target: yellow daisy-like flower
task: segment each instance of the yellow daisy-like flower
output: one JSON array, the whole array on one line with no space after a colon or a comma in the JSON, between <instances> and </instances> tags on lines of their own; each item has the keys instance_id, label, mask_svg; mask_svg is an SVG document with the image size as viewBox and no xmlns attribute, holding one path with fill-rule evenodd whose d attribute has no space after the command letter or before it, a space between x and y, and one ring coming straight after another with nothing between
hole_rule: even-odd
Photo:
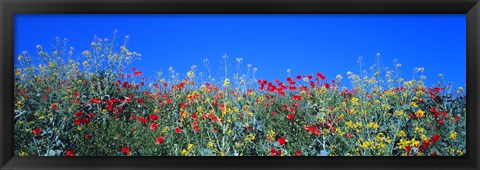
<instances>
[{"instance_id":1,"label":"yellow daisy-like flower","mask_svg":"<svg viewBox=\"0 0 480 170\"><path fill-rule=\"evenodd\" d=\"M451 132L449 137L452 139L456 139L457 135L457 132L453 131L454 132Z\"/></svg>"},{"instance_id":2,"label":"yellow daisy-like flower","mask_svg":"<svg viewBox=\"0 0 480 170\"><path fill-rule=\"evenodd\" d=\"M227 78L226 78L223 83L223 87L224 85L225 87L229 85L230 84L230 80Z\"/></svg>"}]
</instances>

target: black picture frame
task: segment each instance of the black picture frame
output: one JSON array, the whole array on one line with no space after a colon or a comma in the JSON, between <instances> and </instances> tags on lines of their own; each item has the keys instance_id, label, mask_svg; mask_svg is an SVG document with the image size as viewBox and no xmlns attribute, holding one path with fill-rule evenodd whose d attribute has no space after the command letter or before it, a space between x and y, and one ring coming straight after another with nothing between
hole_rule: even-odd
<instances>
[{"instance_id":1,"label":"black picture frame","mask_svg":"<svg viewBox=\"0 0 480 170\"><path fill-rule=\"evenodd\" d=\"M435 1L419 0L273 0L244 1L236 0L137 0L86 0L82 1L76 0L45 0L41 1L31 0L4 0L0 2L1 22L0 91L0 166L2 170L25 169L370 169L374 168L393 169L479 169L479 119L478 115L480 102L479 89L479 59L480 4L478 0L439 0ZM192 14L244 14L248 13L259 14L312 14L316 13L341 14L467 14L467 72L466 77L467 91L467 149L466 156L458 157L19 157L13 156L13 118L14 38L14 14L88 14L156 14L169 13Z\"/></svg>"}]
</instances>

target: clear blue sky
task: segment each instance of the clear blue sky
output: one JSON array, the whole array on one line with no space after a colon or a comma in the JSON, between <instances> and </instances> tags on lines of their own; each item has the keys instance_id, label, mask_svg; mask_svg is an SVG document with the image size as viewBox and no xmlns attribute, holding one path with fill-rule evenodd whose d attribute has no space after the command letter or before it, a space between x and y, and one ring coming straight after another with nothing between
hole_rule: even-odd
<instances>
[{"instance_id":1,"label":"clear blue sky","mask_svg":"<svg viewBox=\"0 0 480 170\"><path fill-rule=\"evenodd\" d=\"M445 80L455 82L456 86L464 86L466 79L466 15L296 15L169 15L161 14L157 15L15 15L15 51L17 55L24 49L35 55L37 43L48 49L52 47L56 37L67 38L70 46L75 47L75 52L79 55L84 50L88 49L94 35L105 38L111 38L115 29L119 31L121 41L126 34L130 36L128 49L142 53L142 59L133 65L148 75L152 75L156 71L167 72L171 65L176 71L184 74L189 70L191 65L197 65L200 71L204 71L202 60L208 58L212 64L213 71L220 74L221 56L227 54L233 63L234 58L244 58L244 64L250 63L258 68L257 78L273 80L278 78L284 80L287 68L292 70L292 75L322 72L329 79L334 79L337 74L342 74L345 80L347 70L358 74L357 58L362 55L368 68L372 65L377 52L381 53L384 66L393 67L392 60L397 59L402 65L402 76L407 79L411 78L413 67L424 67L427 78L426 84L429 86L439 80L437 73L444 73Z\"/></svg>"}]
</instances>

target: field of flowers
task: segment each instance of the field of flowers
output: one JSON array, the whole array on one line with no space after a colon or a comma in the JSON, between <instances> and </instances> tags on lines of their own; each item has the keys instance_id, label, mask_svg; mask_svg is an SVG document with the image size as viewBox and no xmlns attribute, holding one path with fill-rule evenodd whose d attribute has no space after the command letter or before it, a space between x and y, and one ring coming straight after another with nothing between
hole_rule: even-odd
<instances>
[{"instance_id":1,"label":"field of flowers","mask_svg":"<svg viewBox=\"0 0 480 170\"><path fill-rule=\"evenodd\" d=\"M344 80L341 74L330 80L321 73L294 75L279 80L269 81L255 78L256 69L249 64L244 67L241 58L236 58L234 62L237 69L225 69L225 76L216 81L210 73L200 73L194 65L186 75L177 74L171 67L166 74L158 73L154 79L144 75L140 68L128 67L131 63L140 58L141 54L128 50L125 42L116 46L113 40L97 38L91 43L91 49L76 55L73 48L64 46L62 41L57 42L58 46L49 53L38 44L38 51L32 55L24 51L17 59L15 74L14 153L21 156L235 156L460 156L466 153L466 97L462 87L453 88L453 84L443 84L441 73L439 83L434 87L424 86L423 68L415 68L415 77L407 81L399 76L400 64L395 62L392 70L382 69L377 65L370 67L369 71L362 71L358 74L348 72ZM246 74L241 73L238 68L245 68ZM224 57L225 63L229 57Z\"/></svg>"}]
</instances>

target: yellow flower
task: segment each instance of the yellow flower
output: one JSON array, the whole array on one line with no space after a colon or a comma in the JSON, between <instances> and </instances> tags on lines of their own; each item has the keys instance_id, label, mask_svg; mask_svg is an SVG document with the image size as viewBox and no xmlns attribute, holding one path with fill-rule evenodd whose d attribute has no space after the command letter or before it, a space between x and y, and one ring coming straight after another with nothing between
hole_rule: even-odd
<instances>
[{"instance_id":1,"label":"yellow flower","mask_svg":"<svg viewBox=\"0 0 480 170\"><path fill-rule=\"evenodd\" d=\"M415 116L419 118L421 118L425 116L425 111L421 110L417 110L419 111L415 112Z\"/></svg>"},{"instance_id":2,"label":"yellow flower","mask_svg":"<svg viewBox=\"0 0 480 170\"><path fill-rule=\"evenodd\" d=\"M359 101L359 99L355 97L354 96L351 100L351 103L355 105L358 105Z\"/></svg>"},{"instance_id":3,"label":"yellow flower","mask_svg":"<svg viewBox=\"0 0 480 170\"><path fill-rule=\"evenodd\" d=\"M418 147L420 143L421 142L414 139L416 138L412 138L410 142L410 146L414 147Z\"/></svg>"},{"instance_id":4,"label":"yellow flower","mask_svg":"<svg viewBox=\"0 0 480 170\"><path fill-rule=\"evenodd\" d=\"M229 85L230 84L230 80L227 78L226 78L223 83L223 87L224 85L225 87Z\"/></svg>"},{"instance_id":5,"label":"yellow flower","mask_svg":"<svg viewBox=\"0 0 480 170\"><path fill-rule=\"evenodd\" d=\"M208 148L212 148L214 146L214 142L213 141L209 141L207 145Z\"/></svg>"},{"instance_id":6,"label":"yellow flower","mask_svg":"<svg viewBox=\"0 0 480 170\"><path fill-rule=\"evenodd\" d=\"M424 133L425 128L424 130L424 128L415 127L415 128L414 132L417 133Z\"/></svg>"},{"instance_id":7,"label":"yellow flower","mask_svg":"<svg viewBox=\"0 0 480 170\"><path fill-rule=\"evenodd\" d=\"M188 151L185 149L184 148L181 152L181 153L183 156L187 156L188 155Z\"/></svg>"},{"instance_id":8,"label":"yellow flower","mask_svg":"<svg viewBox=\"0 0 480 170\"><path fill-rule=\"evenodd\" d=\"M449 137L452 139L456 139L457 135L457 132L453 131L454 132L451 132Z\"/></svg>"},{"instance_id":9,"label":"yellow flower","mask_svg":"<svg viewBox=\"0 0 480 170\"><path fill-rule=\"evenodd\" d=\"M371 122L368 124L367 123L367 128L369 128L378 129L379 127L379 125L377 123Z\"/></svg>"},{"instance_id":10,"label":"yellow flower","mask_svg":"<svg viewBox=\"0 0 480 170\"><path fill-rule=\"evenodd\" d=\"M374 143L368 140L364 142L359 146L362 147L364 149L374 146Z\"/></svg>"},{"instance_id":11,"label":"yellow flower","mask_svg":"<svg viewBox=\"0 0 480 170\"><path fill-rule=\"evenodd\" d=\"M399 149L405 149L406 146L410 146L411 142L408 140L404 139L400 139L400 140L397 144Z\"/></svg>"},{"instance_id":12,"label":"yellow flower","mask_svg":"<svg viewBox=\"0 0 480 170\"><path fill-rule=\"evenodd\" d=\"M193 144L188 144L187 148L188 150L192 150L194 146Z\"/></svg>"},{"instance_id":13,"label":"yellow flower","mask_svg":"<svg viewBox=\"0 0 480 170\"><path fill-rule=\"evenodd\" d=\"M19 156L28 156L28 153L22 151L22 152L19 153Z\"/></svg>"},{"instance_id":14,"label":"yellow flower","mask_svg":"<svg viewBox=\"0 0 480 170\"><path fill-rule=\"evenodd\" d=\"M190 71L187 73L187 77L192 78L194 77L194 72L192 71Z\"/></svg>"}]
</instances>

